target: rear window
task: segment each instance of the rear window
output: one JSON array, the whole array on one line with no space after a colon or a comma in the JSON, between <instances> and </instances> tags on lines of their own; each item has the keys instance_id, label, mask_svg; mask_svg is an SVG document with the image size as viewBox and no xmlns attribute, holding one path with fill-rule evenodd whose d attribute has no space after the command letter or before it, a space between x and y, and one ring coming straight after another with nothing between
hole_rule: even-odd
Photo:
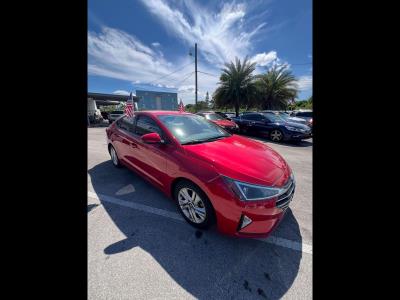
<instances>
[{"instance_id":1,"label":"rear window","mask_svg":"<svg viewBox=\"0 0 400 300\"><path fill-rule=\"evenodd\" d=\"M112 111L111 114L124 114L124 111L122 110L115 110L117 111Z\"/></svg>"}]
</instances>

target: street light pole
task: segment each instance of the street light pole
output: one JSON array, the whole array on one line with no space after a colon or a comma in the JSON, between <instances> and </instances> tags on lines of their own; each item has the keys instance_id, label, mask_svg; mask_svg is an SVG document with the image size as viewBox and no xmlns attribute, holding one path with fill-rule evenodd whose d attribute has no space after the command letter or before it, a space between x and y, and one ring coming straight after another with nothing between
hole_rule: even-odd
<instances>
[{"instance_id":1,"label":"street light pole","mask_svg":"<svg viewBox=\"0 0 400 300\"><path fill-rule=\"evenodd\" d=\"M197 82L197 43L195 43L195 109L197 110L198 93Z\"/></svg>"}]
</instances>

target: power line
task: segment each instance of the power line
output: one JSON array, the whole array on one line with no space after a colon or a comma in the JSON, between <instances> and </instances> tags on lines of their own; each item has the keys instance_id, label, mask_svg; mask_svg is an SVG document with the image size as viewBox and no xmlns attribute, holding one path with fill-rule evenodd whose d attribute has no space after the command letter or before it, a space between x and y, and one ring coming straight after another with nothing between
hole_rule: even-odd
<instances>
[{"instance_id":1,"label":"power line","mask_svg":"<svg viewBox=\"0 0 400 300\"><path fill-rule=\"evenodd\" d=\"M219 78L221 76L214 74L209 73L205 72L199 71L197 72L201 73L212 76Z\"/></svg>"},{"instance_id":2,"label":"power line","mask_svg":"<svg viewBox=\"0 0 400 300\"><path fill-rule=\"evenodd\" d=\"M182 70L186 67L194 63L195 62L190 62L189 64L185 65L182 67L168 74L164 75L161 77L149 83L146 84L150 85L157 82L158 81L167 77L177 72Z\"/></svg>"},{"instance_id":3,"label":"power line","mask_svg":"<svg viewBox=\"0 0 400 300\"><path fill-rule=\"evenodd\" d=\"M196 72L193 71L189 73L187 77L186 77L182 80L174 84L176 86L177 86L185 81L194 73Z\"/></svg>"}]
</instances>

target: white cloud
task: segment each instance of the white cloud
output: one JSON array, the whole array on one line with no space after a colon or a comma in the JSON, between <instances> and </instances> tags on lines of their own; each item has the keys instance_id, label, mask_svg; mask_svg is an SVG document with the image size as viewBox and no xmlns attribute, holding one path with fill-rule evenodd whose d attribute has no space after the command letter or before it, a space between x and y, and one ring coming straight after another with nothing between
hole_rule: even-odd
<instances>
[{"instance_id":1,"label":"white cloud","mask_svg":"<svg viewBox=\"0 0 400 300\"><path fill-rule=\"evenodd\" d=\"M105 76L124 80L135 81L150 82L158 75L165 75L170 72L170 68L166 60L133 36L128 34L123 31L107 27L103 27L101 33L88 32L88 51L89 61L88 70L89 74Z\"/></svg>"},{"instance_id":2,"label":"white cloud","mask_svg":"<svg viewBox=\"0 0 400 300\"><path fill-rule=\"evenodd\" d=\"M159 0L142 0L144 5L150 10L165 27L167 31L179 39L189 47L193 47L195 42L198 42L199 60L197 70L217 75L213 76L198 73L199 95L200 100L204 97L207 91L212 95L219 80L220 69L223 63L233 60L236 56L242 59L247 55L251 55L255 39L264 29L265 23L254 23L256 19L252 18L251 25L248 21L248 9L252 9L251 5L231 3L223 4L218 11L211 11L190 0L183 2L173 2L174 8L170 2ZM135 85L149 85L177 89L178 95L187 103L194 103L194 74L189 76L190 71L194 71L194 66L188 64L194 59L188 55L177 61L169 61L164 55L158 41L147 45L134 36L120 30L104 26L101 32L88 32L88 74L103 76L128 81ZM275 59L279 61L276 51L267 51L253 55L259 67L268 65L269 61ZM184 68L180 71L168 76L172 71Z\"/></svg>"},{"instance_id":3,"label":"white cloud","mask_svg":"<svg viewBox=\"0 0 400 300\"><path fill-rule=\"evenodd\" d=\"M257 65L262 66L266 66L272 63L273 62L278 60L277 53L276 51L271 51L267 53L265 52L259 53L255 55L251 58L251 61L256 63Z\"/></svg>"},{"instance_id":4,"label":"white cloud","mask_svg":"<svg viewBox=\"0 0 400 300\"><path fill-rule=\"evenodd\" d=\"M117 90L113 92L113 94L122 95L129 95L131 94L127 91L123 90Z\"/></svg>"},{"instance_id":5,"label":"white cloud","mask_svg":"<svg viewBox=\"0 0 400 300\"><path fill-rule=\"evenodd\" d=\"M215 13L204 8L191 1L185 1L185 8L180 10L176 7L172 7L171 3L161 0L142 0L143 3L157 18L165 27L168 32L184 41L189 46L193 47L195 42L198 42L199 52L210 63L220 65L228 61L233 60L235 56L242 58L248 54L252 47L252 38L257 35L266 23L261 23L249 30L245 30L247 24L245 19L246 13L246 4L225 3L219 12Z\"/></svg>"},{"instance_id":6,"label":"white cloud","mask_svg":"<svg viewBox=\"0 0 400 300\"><path fill-rule=\"evenodd\" d=\"M306 91L312 89L312 76L310 75L306 75L304 76L300 76L297 83L300 91Z\"/></svg>"}]
</instances>

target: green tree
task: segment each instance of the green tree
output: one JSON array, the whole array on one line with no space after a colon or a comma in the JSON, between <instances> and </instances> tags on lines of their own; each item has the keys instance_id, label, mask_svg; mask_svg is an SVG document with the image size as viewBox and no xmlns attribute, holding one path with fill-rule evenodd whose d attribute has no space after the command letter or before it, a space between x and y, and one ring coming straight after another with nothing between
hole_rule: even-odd
<instances>
[{"instance_id":1,"label":"green tree","mask_svg":"<svg viewBox=\"0 0 400 300\"><path fill-rule=\"evenodd\" d=\"M229 108L234 107L237 116L238 116L240 107L248 105L256 97L256 87L254 81L254 77L252 74L255 69L256 64L249 61L247 56L242 63L238 58L235 58L235 62L225 63L225 68L222 69L222 72L218 86L213 95L215 102L215 106L218 108Z\"/></svg>"},{"instance_id":2,"label":"green tree","mask_svg":"<svg viewBox=\"0 0 400 300\"><path fill-rule=\"evenodd\" d=\"M297 81L294 75L290 71L285 69L285 66L275 66L269 70L264 74L256 75L256 84L258 91L259 97L257 100L257 105L262 109L272 110L277 109L286 109L291 100L297 97L298 92Z\"/></svg>"}]
</instances>

